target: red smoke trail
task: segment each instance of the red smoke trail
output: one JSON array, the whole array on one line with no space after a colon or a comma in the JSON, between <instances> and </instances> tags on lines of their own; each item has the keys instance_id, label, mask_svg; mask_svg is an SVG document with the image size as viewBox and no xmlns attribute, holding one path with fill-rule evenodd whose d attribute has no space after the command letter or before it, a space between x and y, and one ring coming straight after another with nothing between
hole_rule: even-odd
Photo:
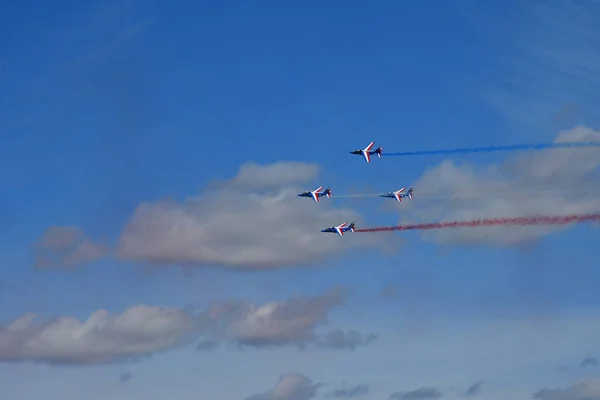
<instances>
[{"instance_id":1,"label":"red smoke trail","mask_svg":"<svg viewBox=\"0 0 600 400\"><path fill-rule=\"evenodd\" d=\"M600 214L584 214L582 215L552 216L538 216L507 218L498 218L482 219L466 221L458 221L435 223L422 224L404 225L389 227L384 227L364 229L355 229L355 232L378 232L387 231L424 230L469 227L494 226L511 226L548 225L563 225L573 223L579 223L593 221L600 221Z\"/></svg>"}]
</instances>

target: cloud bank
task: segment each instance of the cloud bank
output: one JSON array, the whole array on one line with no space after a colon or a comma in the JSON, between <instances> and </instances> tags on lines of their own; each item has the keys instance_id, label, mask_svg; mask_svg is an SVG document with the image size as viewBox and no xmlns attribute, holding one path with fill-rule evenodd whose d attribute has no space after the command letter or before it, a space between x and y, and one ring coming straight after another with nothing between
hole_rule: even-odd
<instances>
[{"instance_id":1,"label":"cloud bank","mask_svg":"<svg viewBox=\"0 0 600 400\"><path fill-rule=\"evenodd\" d=\"M202 350L214 350L220 342L252 347L295 346L302 348L311 345L316 349L351 350L371 343L374 339L364 340L362 335L356 332L346 333L336 329L333 338L340 336L344 339L331 340L331 333L322 337L316 331L328 322L327 317L333 308L342 304L344 293L339 290L333 290L319 296L292 298L286 301L257 304L233 300L213 304L205 310L195 314L187 310L160 306L136 305L119 314L111 314L105 310L94 311L84 322L72 317L62 317L51 320L38 322L35 314L25 314L6 326L0 327L0 361L34 361L52 364L105 364L144 357L198 340L197 349ZM375 337L371 334L363 337Z\"/></svg>"},{"instance_id":2,"label":"cloud bank","mask_svg":"<svg viewBox=\"0 0 600 400\"><path fill-rule=\"evenodd\" d=\"M322 185L314 183L319 171L318 165L293 162L280 162L269 165L244 164L232 180L213 184L201 195L181 203L171 201L147 202L140 204L120 236L116 255L122 260L145 262L157 265L219 265L237 269L255 270L270 269L324 259L333 256L351 248L381 248L390 238L383 235L348 235L341 240L337 235L320 233L320 229L345 222L356 221L359 225L362 220L359 214L350 208L336 207L333 201L323 200L316 204L310 199L297 197L298 193Z\"/></svg>"},{"instance_id":3,"label":"cloud bank","mask_svg":"<svg viewBox=\"0 0 600 400\"><path fill-rule=\"evenodd\" d=\"M61 317L50 321L40 322L35 321L36 314L29 313L22 316L0 330L0 361L37 361L52 364L96 364L109 363L144 356L176 346L185 342L189 334L193 332L194 322L193 317L178 309L174 308L139 305L131 307L120 314L112 315L107 310L99 310L92 313L87 320L83 321L70 317Z\"/></svg>"}]
</instances>

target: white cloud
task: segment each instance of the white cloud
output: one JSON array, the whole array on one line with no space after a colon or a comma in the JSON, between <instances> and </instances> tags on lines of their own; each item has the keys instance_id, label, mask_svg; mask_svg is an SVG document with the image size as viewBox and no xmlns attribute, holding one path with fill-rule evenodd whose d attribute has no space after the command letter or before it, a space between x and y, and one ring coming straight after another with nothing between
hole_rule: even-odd
<instances>
[{"instance_id":1,"label":"white cloud","mask_svg":"<svg viewBox=\"0 0 600 400\"><path fill-rule=\"evenodd\" d=\"M0 328L0 361L18 361L27 360L47 362L53 364L93 364L113 362L129 358L143 356L181 344L193 330L194 324L193 318L180 310L173 308L139 305L132 307L117 315L111 315L107 310L99 310L92 313L87 320L83 322L71 317L62 317L46 323L35 323L35 314L25 314L4 328Z\"/></svg>"},{"instance_id":2,"label":"white cloud","mask_svg":"<svg viewBox=\"0 0 600 400\"><path fill-rule=\"evenodd\" d=\"M600 147L560 149L537 151L510 157L504 162L483 167L470 164L457 164L451 161L446 161L427 171L414 183L415 199L401 203L399 207L404 218L401 223L420 221L427 222L466 220L500 217L517 217L535 215L558 215L596 213L600 211L600 184L598 168L600 164ZM463 228L424 232L422 238L440 243L463 244L485 244L503 246L528 244L545 235L569 228L558 226L551 226ZM560 133L554 142L583 141L600 141L600 132L583 127L577 127L569 131Z\"/></svg>"},{"instance_id":3,"label":"white cloud","mask_svg":"<svg viewBox=\"0 0 600 400\"><path fill-rule=\"evenodd\" d=\"M303 348L310 345L317 349L344 350L352 351L358 348L372 344L378 337L374 334L364 334L354 331L345 332L339 329L334 329L321 335L316 332L321 327L328 324L328 317L332 309L342 304L345 294L341 289L334 289L319 296L311 297L297 297L282 301L257 304L240 301L230 301L214 304L199 316L199 322L203 335L210 338L210 342L225 341L239 345L256 347L293 345Z\"/></svg>"},{"instance_id":4,"label":"white cloud","mask_svg":"<svg viewBox=\"0 0 600 400\"><path fill-rule=\"evenodd\" d=\"M120 314L112 315L107 310L96 310L84 322L72 317L61 317L49 322L36 322L36 314L26 314L4 327L0 327L0 361L38 361L53 364L106 364L141 357L189 343L201 337L215 346L220 342L257 347L294 345L302 347L312 343L317 348L342 348L338 345L324 343L316 334L317 329L328 322L327 318L332 309L342 303L345 294L340 290L332 290L319 296L293 298L283 301L260 304L233 300L214 304L197 314L180 309L159 306L137 305L129 308ZM355 343L353 347L345 346L350 349L370 343Z\"/></svg>"},{"instance_id":5,"label":"white cloud","mask_svg":"<svg viewBox=\"0 0 600 400\"><path fill-rule=\"evenodd\" d=\"M300 162L277 162L269 165L260 165L253 163L247 163L242 165L239 170L237 176L228 183L236 187L251 189L257 189L276 188L285 185L290 185L304 183L313 180L318 176L320 169L318 164L311 164Z\"/></svg>"},{"instance_id":6,"label":"white cloud","mask_svg":"<svg viewBox=\"0 0 600 400\"><path fill-rule=\"evenodd\" d=\"M309 198L298 198L297 194L323 184L312 183L318 171L316 165L293 162L281 162L264 166L249 164L242 166L237 176L221 184L213 185L198 197L182 203L168 202L147 202L139 206L120 237L117 253L122 260L141 261L157 264L216 264L234 268L253 269L267 269L322 259L332 256L350 248L379 248L389 239L379 235L347 235L341 238L336 235L321 233L321 229L344 222L356 221L360 226L361 217L352 209L336 207L332 200L324 199L316 204Z\"/></svg>"},{"instance_id":7,"label":"white cloud","mask_svg":"<svg viewBox=\"0 0 600 400\"><path fill-rule=\"evenodd\" d=\"M332 308L341 304L344 294L341 290L333 290L320 296L292 298L286 301L265 303L260 305L239 301L229 301L213 305L200 316L201 325L208 328L205 333L219 339L230 340L240 344L252 346L294 344L302 345L316 340L314 329L327 322L327 317Z\"/></svg>"}]
</instances>

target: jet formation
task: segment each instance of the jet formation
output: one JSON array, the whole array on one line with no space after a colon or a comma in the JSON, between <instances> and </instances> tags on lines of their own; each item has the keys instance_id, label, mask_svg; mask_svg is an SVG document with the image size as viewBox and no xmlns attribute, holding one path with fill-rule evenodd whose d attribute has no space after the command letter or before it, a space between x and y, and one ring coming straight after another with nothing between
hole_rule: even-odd
<instances>
[{"instance_id":1,"label":"jet formation","mask_svg":"<svg viewBox=\"0 0 600 400\"><path fill-rule=\"evenodd\" d=\"M373 149L375 142L372 142L363 149L351 151L350 154L357 155L362 155L368 164L371 160L371 156L376 154L380 159L383 151L383 147L379 147L374 150ZM380 197L396 199L397 202L402 202L402 199L407 198L412 199L414 191L412 187L405 193L406 188L404 187L395 191L389 192L379 195ZM329 199L332 195L331 188L329 187L323 191L323 186L321 186L316 189L298 194L299 197L311 197L315 202L319 202L319 198L325 196ZM347 222L321 230L321 232L328 233L336 233L340 236L349 231L354 232L355 228L355 223L353 222L347 226Z\"/></svg>"}]
</instances>

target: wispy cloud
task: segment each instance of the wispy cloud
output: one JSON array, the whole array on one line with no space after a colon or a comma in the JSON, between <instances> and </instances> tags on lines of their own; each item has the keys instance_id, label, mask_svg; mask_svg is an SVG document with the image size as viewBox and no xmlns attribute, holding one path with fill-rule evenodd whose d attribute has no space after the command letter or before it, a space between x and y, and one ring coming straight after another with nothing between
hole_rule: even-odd
<instances>
[{"instance_id":1,"label":"wispy cloud","mask_svg":"<svg viewBox=\"0 0 600 400\"><path fill-rule=\"evenodd\" d=\"M369 393L370 387L366 384L358 384L352 387L339 389L333 391L328 395L338 398L354 398L364 396Z\"/></svg>"},{"instance_id":2,"label":"wispy cloud","mask_svg":"<svg viewBox=\"0 0 600 400\"><path fill-rule=\"evenodd\" d=\"M563 389L551 389L547 388L541 389L535 392L532 397L537 400L596 400L600 399L600 379L590 379L588 380L582 380L575 382L571 385Z\"/></svg>"},{"instance_id":3,"label":"wispy cloud","mask_svg":"<svg viewBox=\"0 0 600 400\"><path fill-rule=\"evenodd\" d=\"M90 240L80 228L72 226L50 226L35 245L36 251L36 255L35 268L74 268L98 259L108 254L108 247L104 245Z\"/></svg>"},{"instance_id":4,"label":"wispy cloud","mask_svg":"<svg viewBox=\"0 0 600 400\"><path fill-rule=\"evenodd\" d=\"M597 358L595 357L586 357L585 359L581 361L580 366L581 367L586 367L597 366L599 363Z\"/></svg>"},{"instance_id":5,"label":"wispy cloud","mask_svg":"<svg viewBox=\"0 0 600 400\"><path fill-rule=\"evenodd\" d=\"M430 400L442 398L443 394L439 389L431 387L422 387L417 389L404 392L394 392L389 396L389 400Z\"/></svg>"},{"instance_id":6,"label":"wispy cloud","mask_svg":"<svg viewBox=\"0 0 600 400\"><path fill-rule=\"evenodd\" d=\"M27 83L14 86L4 93L10 97L10 106L4 115L0 133L10 132L33 126L48 117L63 113L74 105L88 98L91 94L85 86L71 84L74 77L88 66L108 56L140 35L156 18L141 15L136 22L130 22L138 11L129 1L118 4L106 4L99 8L92 8L75 15L71 23L54 28L50 31L40 33L45 39L44 47L48 49L48 53L38 57L44 57L32 75L14 81ZM12 64L18 65L19 61L4 57L0 62L7 67L0 70L8 81L12 81L12 76L7 74ZM123 16L130 16L125 23Z\"/></svg>"},{"instance_id":7,"label":"wispy cloud","mask_svg":"<svg viewBox=\"0 0 600 400\"><path fill-rule=\"evenodd\" d=\"M303 374L299 373L290 373L280 377L274 388L266 392L247 396L245 400L312 400L317 394L318 390L322 387L322 383L316 383Z\"/></svg>"},{"instance_id":8,"label":"wispy cloud","mask_svg":"<svg viewBox=\"0 0 600 400\"><path fill-rule=\"evenodd\" d=\"M466 394L468 396L474 396L480 393L482 389L483 384L483 380L472 385L467 389Z\"/></svg>"},{"instance_id":9,"label":"wispy cloud","mask_svg":"<svg viewBox=\"0 0 600 400\"><path fill-rule=\"evenodd\" d=\"M124 383L132 379L133 378L133 374L130 372L126 372L121 375L119 381L120 383Z\"/></svg>"},{"instance_id":10,"label":"wispy cloud","mask_svg":"<svg viewBox=\"0 0 600 400\"><path fill-rule=\"evenodd\" d=\"M595 117L595 106L600 99L600 94L596 89L600 81L600 37L597 30L600 25L600 3L588 1L573 2L569 1L537 1L533 2L510 2L515 7L510 16L510 25L495 14L491 15L488 1L473 5L482 30L496 46L490 46L488 56L493 62L494 68L479 85L484 88L481 94L484 102L514 123L525 128L548 128L557 124L579 122Z\"/></svg>"}]
</instances>

